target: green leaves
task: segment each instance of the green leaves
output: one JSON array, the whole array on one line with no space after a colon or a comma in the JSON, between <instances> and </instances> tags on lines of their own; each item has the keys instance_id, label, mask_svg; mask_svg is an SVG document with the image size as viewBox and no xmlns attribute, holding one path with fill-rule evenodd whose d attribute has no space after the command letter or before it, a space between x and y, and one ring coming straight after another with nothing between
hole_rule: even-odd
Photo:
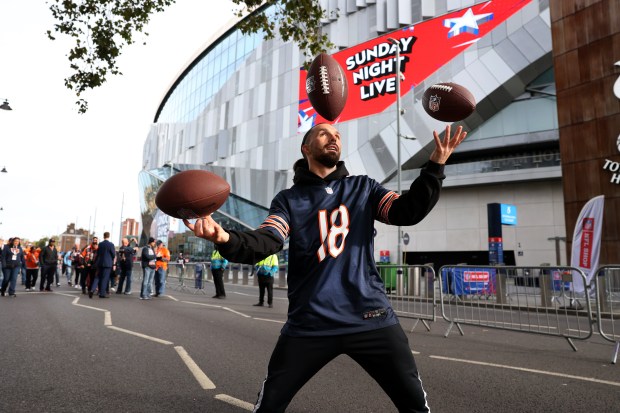
<instances>
[{"instance_id":1,"label":"green leaves","mask_svg":"<svg viewBox=\"0 0 620 413\"><path fill-rule=\"evenodd\" d=\"M269 0L265 1L249 0L232 0L236 4L243 7L235 12L239 18L249 14L238 26L243 33L254 33L263 32L266 40L272 39L278 34L285 41L294 41L304 53L307 58L306 65L317 55L322 52L333 48L334 44L330 42L328 36L321 32L321 20L327 16L317 0ZM267 8L272 6L267 13L251 14L260 7Z\"/></svg>"},{"instance_id":2,"label":"green leaves","mask_svg":"<svg viewBox=\"0 0 620 413\"><path fill-rule=\"evenodd\" d=\"M121 74L117 64L117 59L121 54L124 47L133 43L135 34L143 31L153 13L160 12L176 0L49 0L51 13L56 20L52 31L47 30L48 39L55 40L55 33L59 33L75 39L75 44L67 54L73 74L65 79L65 86L75 92L78 99L76 103L79 113L85 113L89 107L87 101L80 97L83 92L100 86L107 81L107 76Z\"/></svg>"},{"instance_id":3,"label":"green leaves","mask_svg":"<svg viewBox=\"0 0 620 413\"><path fill-rule=\"evenodd\" d=\"M76 93L79 114L88 111L88 102L80 96L86 91L103 85L109 76L122 74L117 64L117 58L122 54L124 47L133 44L137 33L149 34L143 31L153 14L163 11L176 0L49 0L51 13L56 21L52 30L47 31L48 39L55 40L55 33L63 34L75 40L75 45L69 51L67 55L73 73L65 79L65 86ZM294 41L308 58L307 64L315 55L335 47L321 31L321 19L326 17L317 0L232 0L241 8L235 11L239 18L264 7L269 12L252 14L239 23L240 30L244 33L263 33L266 40L279 36L285 41Z\"/></svg>"}]
</instances>

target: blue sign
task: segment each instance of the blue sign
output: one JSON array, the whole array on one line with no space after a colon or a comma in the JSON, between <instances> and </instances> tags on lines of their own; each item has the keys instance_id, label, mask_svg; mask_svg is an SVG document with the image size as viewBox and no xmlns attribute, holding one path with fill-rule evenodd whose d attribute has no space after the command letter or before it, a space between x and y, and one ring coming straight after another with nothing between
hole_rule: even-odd
<instances>
[{"instance_id":1,"label":"blue sign","mask_svg":"<svg viewBox=\"0 0 620 413\"><path fill-rule=\"evenodd\" d=\"M506 225L517 225L517 208L515 205L507 204L500 204L500 208L501 224Z\"/></svg>"}]
</instances>

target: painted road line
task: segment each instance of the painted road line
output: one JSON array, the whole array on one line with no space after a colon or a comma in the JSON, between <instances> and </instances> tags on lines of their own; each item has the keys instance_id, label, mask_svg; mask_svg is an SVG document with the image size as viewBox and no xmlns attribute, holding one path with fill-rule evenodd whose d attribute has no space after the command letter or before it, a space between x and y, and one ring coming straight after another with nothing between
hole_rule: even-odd
<instances>
[{"instance_id":1,"label":"painted road line","mask_svg":"<svg viewBox=\"0 0 620 413\"><path fill-rule=\"evenodd\" d=\"M247 315L232 309L227 307L222 307L223 310L229 311L233 313L241 316L247 318L251 318L251 316Z\"/></svg>"},{"instance_id":2,"label":"painted road line","mask_svg":"<svg viewBox=\"0 0 620 413\"><path fill-rule=\"evenodd\" d=\"M109 329L111 329L128 334L132 335L152 341L162 344L167 345L171 345L174 343L169 341L165 340L139 333L129 330L124 329L114 326L108 326Z\"/></svg>"},{"instance_id":3,"label":"painted road line","mask_svg":"<svg viewBox=\"0 0 620 413\"><path fill-rule=\"evenodd\" d=\"M179 355L190 371L194 376L202 388L206 390L213 389L217 388L214 383L213 383L193 360L182 346L174 346L175 349Z\"/></svg>"},{"instance_id":4,"label":"painted road line","mask_svg":"<svg viewBox=\"0 0 620 413\"><path fill-rule=\"evenodd\" d=\"M215 308L222 308L222 306L221 305L217 305L201 303L188 301L182 301L182 303L186 303L190 304L203 306Z\"/></svg>"},{"instance_id":5,"label":"painted road line","mask_svg":"<svg viewBox=\"0 0 620 413\"><path fill-rule=\"evenodd\" d=\"M272 322L275 323L283 324L286 322L279 320L267 319L263 318L253 317L253 319L260 321Z\"/></svg>"},{"instance_id":6,"label":"painted road line","mask_svg":"<svg viewBox=\"0 0 620 413\"><path fill-rule=\"evenodd\" d=\"M110 310L94 307L93 307L81 304L78 303L80 299L79 297L76 297L73 301L72 303L73 305L81 307L103 312L107 312Z\"/></svg>"},{"instance_id":7,"label":"painted road line","mask_svg":"<svg viewBox=\"0 0 620 413\"><path fill-rule=\"evenodd\" d=\"M106 311L104 314L104 325L107 326L112 326L111 316L111 312L110 311Z\"/></svg>"},{"instance_id":8,"label":"painted road line","mask_svg":"<svg viewBox=\"0 0 620 413\"><path fill-rule=\"evenodd\" d=\"M172 299L170 300L176 301L178 302L179 300L178 299L174 297L169 295L166 295L163 297L167 298Z\"/></svg>"},{"instance_id":9,"label":"painted road line","mask_svg":"<svg viewBox=\"0 0 620 413\"><path fill-rule=\"evenodd\" d=\"M548 371L525 368L499 364L482 362L438 356L432 356L431 354L430 358L479 365L483 366L507 369L552 376L570 379L590 382L620 387L620 382L616 382L587 377L578 376Z\"/></svg>"},{"instance_id":10,"label":"painted road line","mask_svg":"<svg viewBox=\"0 0 620 413\"><path fill-rule=\"evenodd\" d=\"M235 398L224 394L219 394L214 397L219 400L235 406L243 409L249 411L253 411L254 407L254 405L250 403Z\"/></svg>"},{"instance_id":11,"label":"painted road line","mask_svg":"<svg viewBox=\"0 0 620 413\"><path fill-rule=\"evenodd\" d=\"M417 355L418 355L422 353L412 350L411 349L412 354Z\"/></svg>"}]
</instances>

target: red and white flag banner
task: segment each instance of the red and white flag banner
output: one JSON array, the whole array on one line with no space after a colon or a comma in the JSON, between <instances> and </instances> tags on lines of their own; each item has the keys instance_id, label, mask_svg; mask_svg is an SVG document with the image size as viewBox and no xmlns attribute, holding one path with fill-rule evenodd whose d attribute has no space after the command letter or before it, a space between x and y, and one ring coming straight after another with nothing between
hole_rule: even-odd
<instances>
[{"instance_id":1,"label":"red and white flag banner","mask_svg":"<svg viewBox=\"0 0 620 413\"><path fill-rule=\"evenodd\" d=\"M598 267L601 241L604 200L604 195L600 195L591 199L585 204L580 213L575 226L572 244L571 261L571 266L582 270L586 276L587 286L591 283L592 279L595 275L595 271ZM583 293L585 289L582 278L575 273L573 276L573 283L574 291L578 293Z\"/></svg>"}]
</instances>

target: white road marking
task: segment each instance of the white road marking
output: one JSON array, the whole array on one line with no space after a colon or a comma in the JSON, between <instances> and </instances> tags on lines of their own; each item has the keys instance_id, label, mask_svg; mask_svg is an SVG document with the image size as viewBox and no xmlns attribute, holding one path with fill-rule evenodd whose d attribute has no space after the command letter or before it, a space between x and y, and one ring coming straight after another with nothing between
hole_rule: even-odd
<instances>
[{"instance_id":1,"label":"white road marking","mask_svg":"<svg viewBox=\"0 0 620 413\"><path fill-rule=\"evenodd\" d=\"M178 299L174 297L169 295L165 295L164 297L168 298L174 301L178 301L176 302L180 301Z\"/></svg>"},{"instance_id":2,"label":"white road marking","mask_svg":"<svg viewBox=\"0 0 620 413\"><path fill-rule=\"evenodd\" d=\"M241 316L247 318L251 318L251 316L247 315L232 309L227 307L222 307L223 310L229 311L233 313Z\"/></svg>"},{"instance_id":3,"label":"white road marking","mask_svg":"<svg viewBox=\"0 0 620 413\"><path fill-rule=\"evenodd\" d=\"M182 346L174 346L175 349L179 355L190 371L194 376L202 388L206 390L216 388L215 384L211 381L195 362L193 360Z\"/></svg>"},{"instance_id":4,"label":"white road marking","mask_svg":"<svg viewBox=\"0 0 620 413\"><path fill-rule=\"evenodd\" d=\"M110 311L106 311L104 314L104 326L112 326L111 316L111 312Z\"/></svg>"},{"instance_id":5,"label":"white road marking","mask_svg":"<svg viewBox=\"0 0 620 413\"><path fill-rule=\"evenodd\" d=\"M76 298L73 303L73 305L81 307L104 312L109 312L107 311L109 310L105 309L79 304L77 302L78 299L79 301L79 298Z\"/></svg>"},{"instance_id":6,"label":"white road marking","mask_svg":"<svg viewBox=\"0 0 620 413\"><path fill-rule=\"evenodd\" d=\"M422 353L412 350L411 349L412 354L417 355L418 355Z\"/></svg>"},{"instance_id":7,"label":"white road marking","mask_svg":"<svg viewBox=\"0 0 620 413\"><path fill-rule=\"evenodd\" d=\"M261 321L271 322L275 323L284 324L285 322L279 320L267 319L263 318L253 317L253 319Z\"/></svg>"},{"instance_id":8,"label":"white road marking","mask_svg":"<svg viewBox=\"0 0 620 413\"><path fill-rule=\"evenodd\" d=\"M167 345L171 345L175 343L165 340L139 333L129 330L124 329L114 326L108 326L109 329L113 329L114 330L132 335L149 340L162 344Z\"/></svg>"},{"instance_id":9,"label":"white road marking","mask_svg":"<svg viewBox=\"0 0 620 413\"><path fill-rule=\"evenodd\" d=\"M243 409L249 411L253 411L254 407L254 405L250 403L235 398L224 394L219 394L214 397L219 400L235 406Z\"/></svg>"},{"instance_id":10,"label":"white road marking","mask_svg":"<svg viewBox=\"0 0 620 413\"><path fill-rule=\"evenodd\" d=\"M620 382L616 382L587 377L577 376L554 372L548 371L525 368L499 364L483 362L461 359L430 355L430 358L438 359L442 360L459 362L484 366L514 370L538 374L553 376L570 379L590 382L620 387Z\"/></svg>"},{"instance_id":11,"label":"white road marking","mask_svg":"<svg viewBox=\"0 0 620 413\"><path fill-rule=\"evenodd\" d=\"M208 304L195 302L187 301L183 301L181 302L190 304L203 306L215 308L221 308L224 306L218 305Z\"/></svg>"}]
</instances>

